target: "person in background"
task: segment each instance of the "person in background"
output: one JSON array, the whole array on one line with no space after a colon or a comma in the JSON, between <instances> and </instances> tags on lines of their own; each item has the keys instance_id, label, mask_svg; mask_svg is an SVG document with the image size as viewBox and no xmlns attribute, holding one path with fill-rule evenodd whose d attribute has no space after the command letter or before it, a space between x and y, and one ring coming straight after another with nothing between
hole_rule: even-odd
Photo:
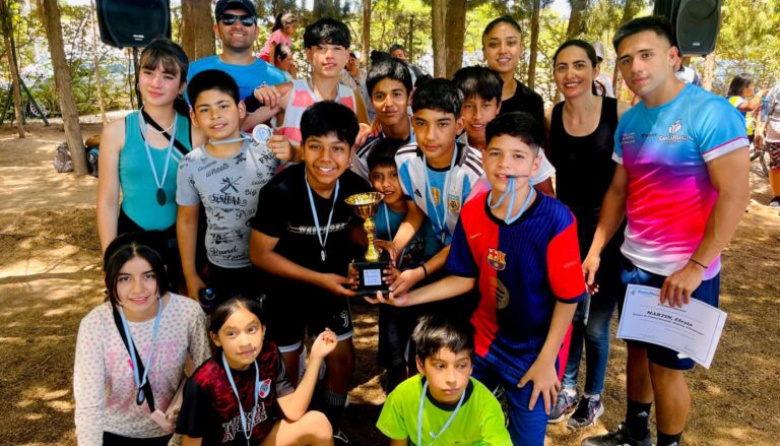
<instances>
[{"instance_id":1,"label":"person in background","mask_svg":"<svg viewBox=\"0 0 780 446\"><path fill-rule=\"evenodd\" d=\"M263 60L270 63L274 54L274 49L279 45L287 45L289 48L292 44L292 39L297 28L297 18L293 12L284 12L277 15L270 35L263 48L260 52L258 57Z\"/></svg>"},{"instance_id":2,"label":"person in background","mask_svg":"<svg viewBox=\"0 0 780 446\"><path fill-rule=\"evenodd\" d=\"M605 57L605 53L603 45L599 42L594 42L592 45L595 51L598 60L597 66L599 69L598 75L594 81L597 95L607 97L614 98L615 96L612 82L609 76L605 73L601 71L601 65Z\"/></svg>"},{"instance_id":3,"label":"person in background","mask_svg":"<svg viewBox=\"0 0 780 446\"><path fill-rule=\"evenodd\" d=\"M358 62L358 58L354 52L350 52L346 65L340 76L339 82L353 89L358 94L361 96L368 112L369 122L373 121L376 112L373 109L371 99L366 87L366 71L360 68Z\"/></svg>"},{"instance_id":4,"label":"person in background","mask_svg":"<svg viewBox=\"0 0 780 446\"><path fill-rule=\"evenodd\" d=\"M406 64L409 69L412 76L412 84L416 87L418 78L424 75L424 72L417 66L409 62L406 50L404 46L400 44L393 44L389 50L390 56L396 59L400 60Z\"/></svg>"},{"instance_id":5,"label":"person in background","mask_svg":"<svg viewBox=\"0 0 780 446\"><path fill-rule=\"evenodd\" d=\"M763 96L768 92L765 88L756 93L754 79L747 74L743 73L735 76L730 83L726 97L730 104L738 110L745 120L748 138L751 144L754 142L755 119L755 115L762 103Z\"/></svg>"},{"instance_id":6,"label":"person in background","mask_svg":"<svg viewBox=\"0 0 780 446\"><path fill-rule=\"evenodd\" d=\"M291 81L297 78L297 68L293 59L291 48L285 44L280 44L274 47L274 66L283 72L287 81Z\"/></svg>"},{"instance_id":7,"label":"person in background","mask_svg":"<svg viewBox=\"0 0 780 446\"><path fill-rule=\"evenodd\" d=\"M683 59L678 47L677 53L673 56L674 68L674 74L681 82L701 87L701 79L696 70L691 67L682 65Z\"/></svg>"},{"instance_id":8,"label":"person in background","mask_svg":"<svg viewBox=\"0 0 780 446\"><path fill-rule=\"evenodd\" d=\"M755 142L756 146L768 151L770 156L770 167L769 180L771 188L772 198L769 205L775 209L780 209L780 83L778 83L769 90L764 101L764 105L760 122L756 130L756 138Z\"/></svg>"}]
</instances>

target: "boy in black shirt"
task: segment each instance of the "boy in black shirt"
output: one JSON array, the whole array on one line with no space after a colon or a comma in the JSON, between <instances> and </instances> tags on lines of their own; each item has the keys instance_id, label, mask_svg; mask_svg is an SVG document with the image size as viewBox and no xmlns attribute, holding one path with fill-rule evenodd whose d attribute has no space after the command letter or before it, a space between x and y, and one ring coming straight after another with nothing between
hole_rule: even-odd
<instances>
[{"instance_id":1,"label":"boy in black shirt","mask_svg":"<svg viewBox=\"0 0 780 446\"><path fill-rule=\"evenodd\" d=\"M254 265L263 270L268 277L264 281L266 296L264 303L269 314L268 335L279 347L291 379L296 382L305 330L316 335L328 327L334 331L339 342L335 351L327 357L325 383L320 395L321 410L326 413L336 433L339 419L345 405L350 377L354 369L353 327L347 297L355 294L345 286L350 282L345 275L351 260L361 258L364 248L352 241L360 238L362 220L358 219L344 200L354 194L371 191L369 185L356 174L348 170L354 144L359 128L355 115L348 107L332 102L327 101L314 104L303 113L301 120L302 143L304 163L287 168L279 174L261 190L256 214L252 222L250 257Z\"/></svg>"}]
</instances>

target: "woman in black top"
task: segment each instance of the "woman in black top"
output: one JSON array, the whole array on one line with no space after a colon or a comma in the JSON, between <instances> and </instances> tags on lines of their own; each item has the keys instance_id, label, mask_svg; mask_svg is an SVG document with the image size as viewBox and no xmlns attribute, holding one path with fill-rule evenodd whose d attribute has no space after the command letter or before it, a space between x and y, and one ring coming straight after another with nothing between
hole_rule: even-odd
<instances>
[{"instance_id":1,"label":"woman in black top","mask_svg":"<svg viewBox=\"0 0 780 446\"><path fill-rule=\"evenodd\" d=\"M619 117L627 107L612 98L596 96L594 81L598 74L597 57L592 45L580 40L570 40L561 45L554 57L554 79L565 100L548 110L545 116L545 126L549 139L548 157L557 170L556 183L557 197L570 208L577 220L581 258L586 257L595 233L602 201L610 184L616 165L612 158L615 132ZM602 264L596 279L598 290L591 290L593 296L581 304L575 316L568 362L563 381L563 389L550 416L551 423L562 421L569 412L577 408L568 423L569 427L576 428L592 425L604 410L601 397L609 352L609 331L610 319L621 288L619 273L622 229L607 246L601 256ZM585 394L578 404L577 389L577 378L582 351L583 339L587 350Z\"/></svg>"},{"instance_id":2,"label":"woman in black top","mask_svg":"<svg viewBox=\"0 0 780 446\"><path fill-rule=\"evenodd\" d=\"M502 103L499 114L521 111L529 113L541 124L544 119L544 103L541 96L515 78L515 70L520 58L523 54L522 32L518 23L512 18L508 16L502 16L490 22L486 27L482 35L483 54L489 68L498 73L503 81Z\"/></svg>"}]
</instances>

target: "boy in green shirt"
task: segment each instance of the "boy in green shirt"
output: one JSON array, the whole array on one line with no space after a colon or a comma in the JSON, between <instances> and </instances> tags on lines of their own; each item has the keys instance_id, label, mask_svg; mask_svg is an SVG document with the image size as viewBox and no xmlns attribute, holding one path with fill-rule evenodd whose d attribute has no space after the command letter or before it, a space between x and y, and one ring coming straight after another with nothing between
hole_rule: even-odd
<instances>
[{"instance_id":1,"label":"boy in green shirt","mask_svg":"<svg viewBox=\"0 0 780 446\"><path fill-rule=\"evenodd\" d=\"M435 443L439 445L472 445L511 446L511 440L505 425L505 419L500 405L491 392L481 383L470 376L472 371L473 337L469 326L448 321L438 316L428 316L421 319L414 331L413 339L417 347L417 367L420 374L406 380L388 395L376 427L391 440L390 446L427 446Z\"/></svg>"}]
</instances>

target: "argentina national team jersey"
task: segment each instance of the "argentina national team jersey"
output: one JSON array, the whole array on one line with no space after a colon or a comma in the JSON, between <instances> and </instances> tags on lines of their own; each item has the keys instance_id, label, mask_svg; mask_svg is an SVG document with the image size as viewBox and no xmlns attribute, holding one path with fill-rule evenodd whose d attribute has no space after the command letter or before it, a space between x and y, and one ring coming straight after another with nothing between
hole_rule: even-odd
<instances>
[{"instance_id":1,"label":"argentina national team jersey","mask_svg":"<svg viewBox=\"0 0 780 446\"><path fill-rule=\"evenodd\" d=\"M555 199L539 194L525 213L516 221L509 225L491 215L487 203L488 192L482 192L465 205L453 238L446 266L448 273L459 276L476 278L480 295L479 304L471 319L475 332L475 353L489 362L505 379L517 383L541 351L548 334L556 302L575 303L585 299L585 285L581 268L575 220L568 208Z\"/></svg>"},{"instance_id":2,"label":"argentina national team jersey","mask_svg":"<svg viewBox=\"0 0 780 446\"><path fill-rule=\"evenodd\" d=\"M698 247L704 235L706 225L718 196L709 177L706 163L732 151L748 145L745 124L739 112L724 99L693 85L686 85L676 98L666 104L649 109L641 102L624 114L616 130L614 160L625 167L628 177L627 224L622 252L636 266L656 274L667 276L682 268ZM705 271L704 280L714 277L720 271L720 256Z\"/></svg>"},{"instance_id":3,"label":"argentina national team jersey","mask_svg":"<svg viewBox=\"0 0 780 446\"><path fill-rule=\"evenodd\" d=\"M396 155L400 183L405 196L413 201L428 217L432 236L440 239L444 235L443 244L449 244L462 207L469 196L474 185L483 174L481 154L477 149L456 143L454 164L451 171L447 168L441 170L429 168L423 160L422 152L415 143L400 148ZM450 177L447 191L443 193L448 172Z\"/></svg>"}]
</instances>

